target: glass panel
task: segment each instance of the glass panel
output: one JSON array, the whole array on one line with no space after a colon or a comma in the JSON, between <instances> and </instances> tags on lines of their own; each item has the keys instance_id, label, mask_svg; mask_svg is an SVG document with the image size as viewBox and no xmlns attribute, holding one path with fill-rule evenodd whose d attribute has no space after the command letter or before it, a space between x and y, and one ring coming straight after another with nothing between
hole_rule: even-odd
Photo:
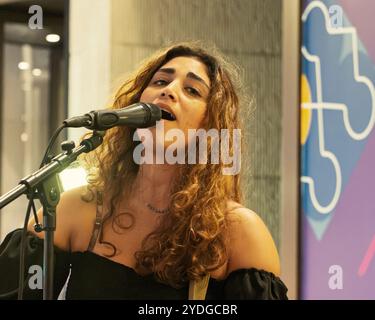
<instances>
[{"instance_id":1,"label":"glass panel","mask_svg":"<svg viewBox=\"0 0 375 320\"><path fill-rule=\"evenodd\" d=\"M1 153L1 189L3 194L17 185L20 179L36 170L40 162L48 141L48 124L49 74L50 50L46 47L38 47L26 44L5 43L3 61L3 108L2 112L3 118L1 141L2 148ZM2 209L1 218L1 236L3 237L11 230L23 225L27 202L27 198L24 196Z\"/></svg>"}]
</instances>

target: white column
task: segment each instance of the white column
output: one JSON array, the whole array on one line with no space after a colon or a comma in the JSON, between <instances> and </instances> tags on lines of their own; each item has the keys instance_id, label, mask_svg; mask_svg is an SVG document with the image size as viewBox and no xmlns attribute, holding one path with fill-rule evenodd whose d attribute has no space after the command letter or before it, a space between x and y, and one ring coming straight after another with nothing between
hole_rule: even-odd
<instances>
[{"instance_id":1,"label":"white column","mask_svg":"<svg viewBox=\"0 0 375 320\"><path fill-rule=\"evenodd\" d=\"M299 174L298 169L299 153L299 86L300 72L299 68L300 50L299 36L300 20L300 9L298 0L283 1L282 24L283 35L282 44L282 126L281 173L282 177L281 184L281 241L280 252L281 260L282 278L289 290L287 295L291 299L298 299L299 262L298 259L299 241L298 237L299 231L298 219L299 211L298 203L299 191Z\"/></svg>"},{"instance_id":2,"label":"white column","mask_svg":"<svg viewBox=\"0 0 375 320\"><path fill-rule=\"evenodd\" d=\"M103 109L109 101L110 96L111 32L110 22L111 16L111 8L112 2L109 0L70 0L69 39L69 82L68 115L70 117L79 115L95 109ZM77 142L82 134L88 130L82 129L69 129L68 138Z\"/></svg>"}]
</instances>

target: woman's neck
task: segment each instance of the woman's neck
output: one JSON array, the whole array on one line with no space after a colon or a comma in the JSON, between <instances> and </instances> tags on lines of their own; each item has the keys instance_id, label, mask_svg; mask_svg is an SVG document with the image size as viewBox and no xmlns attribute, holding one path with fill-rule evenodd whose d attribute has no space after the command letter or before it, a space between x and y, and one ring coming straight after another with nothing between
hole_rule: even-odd
<instances>
[{"instance_id":1,"label":"woman's neck","mask_svg":"<svg viewBox=\"0 0 375 320\"><path fill-rule=\"evenodd\" d=\"M140 202L146 205L149 204L156 208L163 209L168 206L172 185L176 177L178 168L176 165L162 164L142 164L140 167L133 186L133 196L138 198Z\"/></svg>"}]
</instances>

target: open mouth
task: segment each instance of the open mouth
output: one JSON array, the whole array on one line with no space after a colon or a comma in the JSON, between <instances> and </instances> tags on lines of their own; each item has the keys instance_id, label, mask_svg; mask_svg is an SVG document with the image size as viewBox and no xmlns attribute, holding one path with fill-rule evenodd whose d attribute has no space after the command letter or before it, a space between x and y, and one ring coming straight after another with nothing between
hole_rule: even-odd
<instances>
[{"instance_id":1,"label":"open mouth","mask_svg":"<svg viewBox=\"0 0 375 320\"><path fill-rule=\"evenodd\" d=\"M164 119L170 121L175 121L176 119L176 117L171 113L170 112L163 109L161 109L162 115L162 119Z\"/></svg>"}]
</instances>

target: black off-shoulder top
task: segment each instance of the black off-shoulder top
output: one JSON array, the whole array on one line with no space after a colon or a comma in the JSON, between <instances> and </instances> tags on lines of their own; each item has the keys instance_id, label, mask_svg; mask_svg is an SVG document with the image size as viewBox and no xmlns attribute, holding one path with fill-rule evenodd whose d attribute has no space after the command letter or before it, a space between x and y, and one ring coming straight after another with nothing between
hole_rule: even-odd
<instances>
[{"instance_id":1,"label":"black off-shoulder top","mask_svg":"<svg viewBox=\"0 0 375 320\"><path fill-rule=\"evenodd\" d=\"M89 251L79 252L67 252L55 247L54 288L54 298L57 299L69 276L65 295L65 299L137 299L142 300L153 299L157 300L164 299L188 299L188 285L179 290L156 281L153 275L141 276L134 269L113 261ZM258 299L287 300L287 288L280 278L267 271L252 268L250 269L242 269L231 272L225 280L217 280L210 278L206 296L206 300L236 299ZM8 234L0 246L0 299L17 299L18 277L22 229L17 229ZM42 289L30 289L29 282L34 273L29 273L29 267L33 265L43 266L43 240L28 232L26 242L26 259L25 278L24 299L42 299Z\"/></svg>"}]
</instances>

